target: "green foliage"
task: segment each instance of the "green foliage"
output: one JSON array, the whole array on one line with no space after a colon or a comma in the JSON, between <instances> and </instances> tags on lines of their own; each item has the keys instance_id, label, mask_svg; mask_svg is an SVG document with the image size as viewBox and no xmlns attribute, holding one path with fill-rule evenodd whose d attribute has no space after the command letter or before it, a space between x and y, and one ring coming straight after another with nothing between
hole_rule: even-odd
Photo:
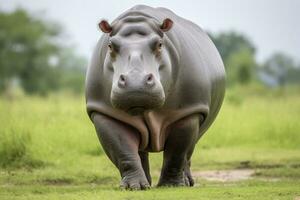
<instances>
[{"instance_id":1,"label":"green foliage","mask_svg":"<svg viewBox=\"0 0 300 200\"><path fill-rule=\"evenodd\" d=\"M86 59L75 54L72 48L66 48L60 53L57 65L60 69L60 73L62 76L60 80L60 84L72 92L76 94L82 94L84 89L85 75L85 71L87 64Z\"/></svg>"},{"instance_id":2,"label":"green foliage","mask_svg":"<svg viewBox=\"0 0 300 200\"><path fill-rule=\"evenodd\" d=\"M250 52L251 56L255 54L255 48L251 41L245 36L241 34L234 32L222 32L224 33L215 34L209 33L209 35L213 41L221 55L222 59L226 62L232 54L234 54L246 49ZM225 67L229 67L231 66L225 65Z\"/></svg>"},{"instance_id":3,"label":"green foliage","mask_svg":"<svg viewBox=\"0 0 300 200\"><path fill-rule=\"evenodd\" d=\"M228 86L231 86L237 83L240 84L247 84L251 81L255 79L256 65L255 57L254 56L255 52L255 48L249 39L242 35L234 32L230 32L226 33L222 33L215 35L209 34L217 48L220 53L224 63L226 69Z\"/></svg>"},{"instance_id":4,"label":"green foliage","mask_svg":"<svg viewBox=\"0 0 300 200\"><path fill-rule=\"evenodd\" d=\"M273 86L280 85L278 86L283 86L289 83L300 83L300 67L297 67L294 62L292 58L282 53L275 53L269 58L267 60L262 66L260 69L260 72L263 73L270 78L272 78L274 83Z\"/></svg>"},{"instance_id":5,"label":"green foliage","mask_svg":"<svg viewBox=\"0 0 300 200\"><path fill-rule=\"evenodd\" d=\"M30 149L31 138L29 133L23 132L16 132L16 131L12 129L9 133L4 132L0 132L0 167L27 167L32 168L42 166L43 164L42 162L34 159L31 154Z\"/></svg>"},{"instance_id":6,"label":"green foliage","mask_svg":"<svg viewBox=\"0 0 300 200\"><path fill-rule=\"evenodd\" d=\"M282 86L293 83L300 84L300 66L296 66L292 58L287 55L283 53L275 53L272 55L260 66L255 59L255 47L249 39L244 35L234 32L223 32L225 33L213 34L211 33L209 34L221 55L226 69L227 77L227 86L233 86L237 84L245 85L251 82L256 82L260 79L265 85L274 87L275 86Z\"/></svg>"},{"instance_id":7,"label":"green foliage","mask_svg":"<svg viewBox=\"0 0 300 200\"><path fill-rule=\"evenodd\" d=\"M50 77L55 74L55 70L50 67L47 59L52 55L56 54L58 50L58 46L51 42L52 39L58 36L59 31L58 26L52 25L30 17L24 10L17 10L11 13L0 13L0 31L1 29L0 38L0 71L1 88L5 88L11 78L17 77L20 80L25 91L29 93L39 92L43 93L48 89L54 89L58 86L52 81Z\"/></svg>"},{"instance_id":8,"label":"green foliage","mask_svg":"<svg viewBox=\"0 0 300 200\"><path fill-rule=\"evenodd\" d=\"M26 92L31 94L36 93L44 95L50 91L54 91L63 87L68 88L75 92L82 92L78 85L83 85L84 83L83 79L84 75L85 62L86 61L58 43L62 31L59 25L48 21L44 21L35 17L31 16L24 10L19 9L10 13L0 12L0 92L8 89L13 82L13 80L17 80L20 85ZM65 64L73 59L74 69L68 65L66 68ZM54 59L59 61L55 63L50 61ZM67 57L65 51L69 52ZM78 69L81 63L80 72Z\"/></svg>"},{"instance_id":9,"label":"green foliage","mask_svg":"<svg viewBox=\"0 0 300 200\"><path fill-rule=\"evenodd\" d=\"M16 132L12 131L9 135L5 133L1 133L0 136L1 145L0 146L0 158L1 158L0 162L2 166L4 165L8 165L15 162L16 161L20 160L26 156L27 149L30 138L28 134L16 134Z\"/></svg>"},{"instance_id":10,"label":"green foliage","mask_svg":"<svg viewBox=\"0 0 300 200\"><path fill-rule=\"evenodd\" d=\"M249 50L250 49L242 49L238 52L230 55L228 59L227 61L226 59L226 65L229 66L227 70L228 84L230 85L236 83L242 84L246 84L253 80L255 76L256 64L253 56Z\"/></svg>"},{"instance_id":11,"label":"green foliage","mask_svg":"<svg viewBox=\"0 0 300 200\"><path fill-rule=\"evenodd\" d=\"M228 90L227 92L224 106L223 106L215 124L204 137L201 142L208 147L236 146L263 147L270 147L283 148L287 149L292 148L299 149L300 138L299 134L300 130L300 126L297 121L297 116L300 111L300 102L299 89L287 89L284 91L277 89L259 88L238 87ZM217 137L209 137L209 134L216 136Z\"/></svg>"},{"instance_id":12,"label":"green foliage","mask_svg":"<svg viewBox=\"0 0 300 200\"><path fill-rule=\"evenodd\" d=\"M97 149L97 155L100 155L102 150L98 141L96 134L89 134L94 132L87 117L83 98L69 94L69 96L65 96L65 91L64 94L48 95L48 98L40 97L29 97L25 96L18 99L9 100L5 98L0 98L0 118L1 132L0 147L3 157L1 156L7 167L27 167L28 161L32 160L41 161L46 164L55 163L51 158L57 158L56 156L62 154L68 154L72 158L71 154L77 155L82 154L92 155ZM9 159L17 153L16 159ZM18 161L17 165L14 164L14 160Z\"/></svg>"}]
</instances>

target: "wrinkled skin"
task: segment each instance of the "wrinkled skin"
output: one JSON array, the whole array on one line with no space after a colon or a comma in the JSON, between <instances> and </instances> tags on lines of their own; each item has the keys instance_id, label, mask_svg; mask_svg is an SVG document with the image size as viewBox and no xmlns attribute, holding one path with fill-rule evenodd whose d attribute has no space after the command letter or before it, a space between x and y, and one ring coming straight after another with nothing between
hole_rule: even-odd
<instances>
[{"instance_id":1,"label":"wrinkled skin","mask_svg":"<svg viewBox=\"0 0 300 200\"><path fill-rule=\"evenodd\" d=\"M219 110L223 100L225 88L225 73L222 61L214 45L205 33L196 25L163 8L153 8L146 6L136 6L121 15L110 24L104 20L99 23L99 27L104 33L97 45L88 70L86 81L86 91L87 111L96 129L100 141L108 157L120 171L122 188L136 190L150 188L151 180L148 156L148 152L155 152L164 151L162 168L158 186L193 186L194 182L190 170L192 153L197 142L214 120Z\"/></svg>"}]
</instances>

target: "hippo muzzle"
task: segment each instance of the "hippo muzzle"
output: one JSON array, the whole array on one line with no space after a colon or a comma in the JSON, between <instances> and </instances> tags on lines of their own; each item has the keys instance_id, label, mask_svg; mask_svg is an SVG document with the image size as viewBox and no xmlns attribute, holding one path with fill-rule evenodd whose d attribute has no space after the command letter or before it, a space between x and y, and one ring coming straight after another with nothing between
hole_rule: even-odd
<instances>
[{"instance_id":1,"label":"hippo muzzle","mask_svg":"<svg viewBox=\"0 0 300 200\"><path fill-rule=\"evenodd\" d=\"M120 74L119 77L113 85L111 95L111 102L113 106L118 109L121 109L129 113L134 115L143 113L146 110L158 108L164 105L165 99L165 94L162 86L160 82L153 73L140 72L136 70L134 71Z\"/></svg>"}]
</instances>

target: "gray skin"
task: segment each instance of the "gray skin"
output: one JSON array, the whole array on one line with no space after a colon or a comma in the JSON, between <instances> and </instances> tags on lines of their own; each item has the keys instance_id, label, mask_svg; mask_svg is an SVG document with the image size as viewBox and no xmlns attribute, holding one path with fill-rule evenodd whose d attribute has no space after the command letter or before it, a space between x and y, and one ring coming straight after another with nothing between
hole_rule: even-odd
<instances>
[{"instance_id":1,"label":"gray skin","mask_svg":"<svg viewBox=\"0 0 300 200\"><path fill-rule=\"evenodd\" d=\"M166 8L156 8L140 5L128 10L118 17L110 24L103 19L99 24L100 29L104 32L95 49L87 72L86 83L86 95L87 111L96 129L100 141L106 154L119 170L122 178L121 187L128 189L148 189L152 183L149 169L148 152L155 152L164 151L162 168L158 186L193 186L194 182L190 173L191 158L195 145L214 120L221 106L225 90L225 73L223 64L217 49L204 31L195 24L178 16Z\"/></svg>"}]
</instances>

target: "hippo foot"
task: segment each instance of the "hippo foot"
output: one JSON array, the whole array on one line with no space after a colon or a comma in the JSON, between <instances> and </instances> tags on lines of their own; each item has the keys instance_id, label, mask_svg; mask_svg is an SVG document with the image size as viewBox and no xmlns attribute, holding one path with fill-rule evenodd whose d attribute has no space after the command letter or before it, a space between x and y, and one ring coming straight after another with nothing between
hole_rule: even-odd
<instances>
[{"instance_id":1,"label":"hippo foot","mask_svg":"<svg viewBox=\"0 0 300 200\"><path fill-rule=\"evenodd\" d=\"M189 168L185 170L184 173L184 178L185 184L186 186L190 186L190 187L194 186L194 180L192 176Z\"/></svg>"},{"instance_id":2,"label":"hippo foot","mask_svg":"<svg viewBox=\"0 0 300 200\"><path fill-rule=\"evenodd\" d=\"M145 190L150 189L150 185L147 180L147 179L144 174L136 173L129 173L129 174L123 177L121 181L120 186L121 189L132 190Z\"/></svg>"},{"instance_id":3,"label":"hippo foot","mask_svg":"<svg viewBox=\"0 0 300 200\"><path fill-rule=\"evenodd\" d=\"M163 186L176 187L184 186L188 186L192 187L194 185L194 181L192 177L191 173L189 169L185 169L183 173L173 174L174 175L168 174L170 175L164 175L161 177L157 186L159 187Z\"/></svg>"},{"instance_id":4,"label":"hippo foot","mask_svg":"<svg viewBox=\"0 0 300 200\"><path fill-rule=\"evenodd\" d=\"M184 173L175 173L169 174L170 173L162 175L157 185L159 187L173 187L186 186L185 178Z\"/></svg>"}]
</instances>

